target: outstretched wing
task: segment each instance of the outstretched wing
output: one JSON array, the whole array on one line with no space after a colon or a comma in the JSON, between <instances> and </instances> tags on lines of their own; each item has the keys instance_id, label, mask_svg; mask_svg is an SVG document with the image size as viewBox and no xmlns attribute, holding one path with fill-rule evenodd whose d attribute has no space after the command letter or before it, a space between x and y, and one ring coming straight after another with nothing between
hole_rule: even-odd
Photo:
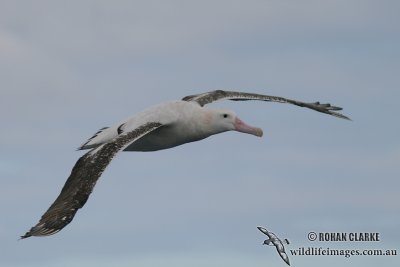
<instances>
[{"instance_id":1,"label":"outstretched wing","mask_svg":"<svg viewBox=\"0 0 400 267\"><path fill-rule=\"evenodd\" d=\"M194 95L186 96L181 100L188 101L192 101L197 102L201 106L205 105L218 100L229 100L238 101L255 100L275 102L282 103L287 103L302 107L305 107L313 110L331 115L336 117L345 119L350 120L348 117L341 114L342 113L335 112L343 109L329 104L322 104L319 102L307 103L295 100L293 100L281 97L250 93L230 91L216 90L210 92Z\"/></svg>"},{"instance_id":2,"label":"outstretched wing","mask_svg":"<svg viewBox=\"0 0 400 267\"><path fill-rule=\"evenodd\" d=\"M88 152L79 159L73 168L70 175L65 184L60 194L51 206L43 215L37 225L33 227L24 235L20 238L26 238L32 236L45 236L57 233L72 221L78 209L83 207L92 191L98 179L116 154L132 143L149 133L162 126L162 124L157 122L149 122L133 130L120 135L110 142L102 145Z\"/></svg>"}]
</instances>

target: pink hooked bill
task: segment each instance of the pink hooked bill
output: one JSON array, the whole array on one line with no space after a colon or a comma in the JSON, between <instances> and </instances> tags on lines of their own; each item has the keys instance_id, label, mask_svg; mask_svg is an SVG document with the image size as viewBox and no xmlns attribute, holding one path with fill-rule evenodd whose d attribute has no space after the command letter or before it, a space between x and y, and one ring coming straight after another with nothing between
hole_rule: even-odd
<instances>
[{"instance_id":1,"label":"pink hooked bill","mask_svg":"<svg viewBox=\"0 0 400 267\"><path fill-rule=\"evenodd\" d=\"M237 131L254 135L260 137L263 135L263 132L261 128L253 127L248 125L238 118L236 118L235 121L234 126L236 131Z\"/></svg>"}]
</instances>

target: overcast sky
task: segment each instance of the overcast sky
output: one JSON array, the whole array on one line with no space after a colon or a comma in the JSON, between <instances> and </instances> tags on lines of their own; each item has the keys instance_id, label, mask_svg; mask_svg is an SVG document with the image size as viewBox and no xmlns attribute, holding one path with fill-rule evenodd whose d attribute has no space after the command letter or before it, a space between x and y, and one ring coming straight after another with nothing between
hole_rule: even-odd
<instances>
[{"instance_id":1,"label":"overcast sky","mask_svg":"<svg viewBox=\"0 0 400 267\"><path fill-rule=\"evenodd\" d=\"M255 227L260 225L291 241L286 250L307 247L350 249L400 249L400 180L400 130L398 105L400 81L400 5L398 1L308 0L190 1L14 1L1 0L0 5L0 175L0 266L56 266L286 266L274 249L260 245L265 238ZM265 129L263 138L231 132L169 150L149 153L120 153L103 174L85 207L78 212L72 223L54 236L17 240L32 227L57 196L77 159L85 152L74 150L100 128L111 125L151 105L214 89L238 90L281 96L299 100L329 102L344 108L343 113L351 117L351 122L289 105L258 102L217 102L210 106L233 109L245 122ZM400 256L304 257L288 255L293 266L399 266ZM306 236L310 232L380 232L381 242L309 242Z\"/></svg>"}]
</instances>

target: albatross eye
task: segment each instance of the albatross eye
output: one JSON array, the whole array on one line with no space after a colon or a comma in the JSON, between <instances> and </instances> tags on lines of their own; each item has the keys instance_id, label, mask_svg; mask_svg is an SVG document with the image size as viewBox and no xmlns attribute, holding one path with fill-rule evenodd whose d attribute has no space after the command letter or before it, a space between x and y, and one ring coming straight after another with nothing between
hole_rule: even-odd
<instances>
[{"instance_id":1,"label":"albatross eye","mask_svg":"<svg viewBox=\"0 0 400 267\"><path fill-rule=\"evenodd\" d=\"M228 117L228 114L225 113L224 115L223 113L223 117L226 118Z\"/></svg>"}]
</instances>

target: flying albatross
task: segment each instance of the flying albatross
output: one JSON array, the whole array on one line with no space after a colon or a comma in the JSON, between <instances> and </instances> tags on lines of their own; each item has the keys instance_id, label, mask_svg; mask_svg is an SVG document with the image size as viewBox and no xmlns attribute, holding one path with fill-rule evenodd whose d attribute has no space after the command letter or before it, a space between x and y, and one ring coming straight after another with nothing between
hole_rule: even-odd
<instances>
[{"instance_id":1,"label":"flying albatross","mask_svg":"<svg viewBox=\"0 0 400 267\"><path fill-rule=\"evenodd\" d=\"M297 106L304 107L340 118L349 119L349 118L337 112L342 108L317 102L307 103L280 97L249 93L217 90L200 94L187 96L181 100L168 102L150 107L126 120L111 127L102 128L78 149L91 149L78 160L72 170L70 175L56 200L43 215L38 223L20 238L26 238L32 236L47 236L57 233L72 221L78 209L83 207L102 173L114 157L120 151L153 151L165 149L200 140L215 134L233 130L261 137L263 133L260 128L249 126L237 117L235 113L229 110L204 108L205 105L218 100L232 100L236 101L255 100L292 104Z\"/></svg>"},{"instance_id":2,"label":"flying albatross","mask_svg":"<svg viewBox=\"0 0 400 267\"><path fill-rule=\"evenodd\" d=\"M273 233L262 227L257 227L261 232L268 236L268 239L263 242L263 246L264 245L276 246L275 247L278 253L282 259L286 264L290 266L290 262L288 256L285 251L284 245L282 244L289 244L289 241L286 239L285 238L283 243L281 239L280 239Z\"/></svg>"}]
</instances>

